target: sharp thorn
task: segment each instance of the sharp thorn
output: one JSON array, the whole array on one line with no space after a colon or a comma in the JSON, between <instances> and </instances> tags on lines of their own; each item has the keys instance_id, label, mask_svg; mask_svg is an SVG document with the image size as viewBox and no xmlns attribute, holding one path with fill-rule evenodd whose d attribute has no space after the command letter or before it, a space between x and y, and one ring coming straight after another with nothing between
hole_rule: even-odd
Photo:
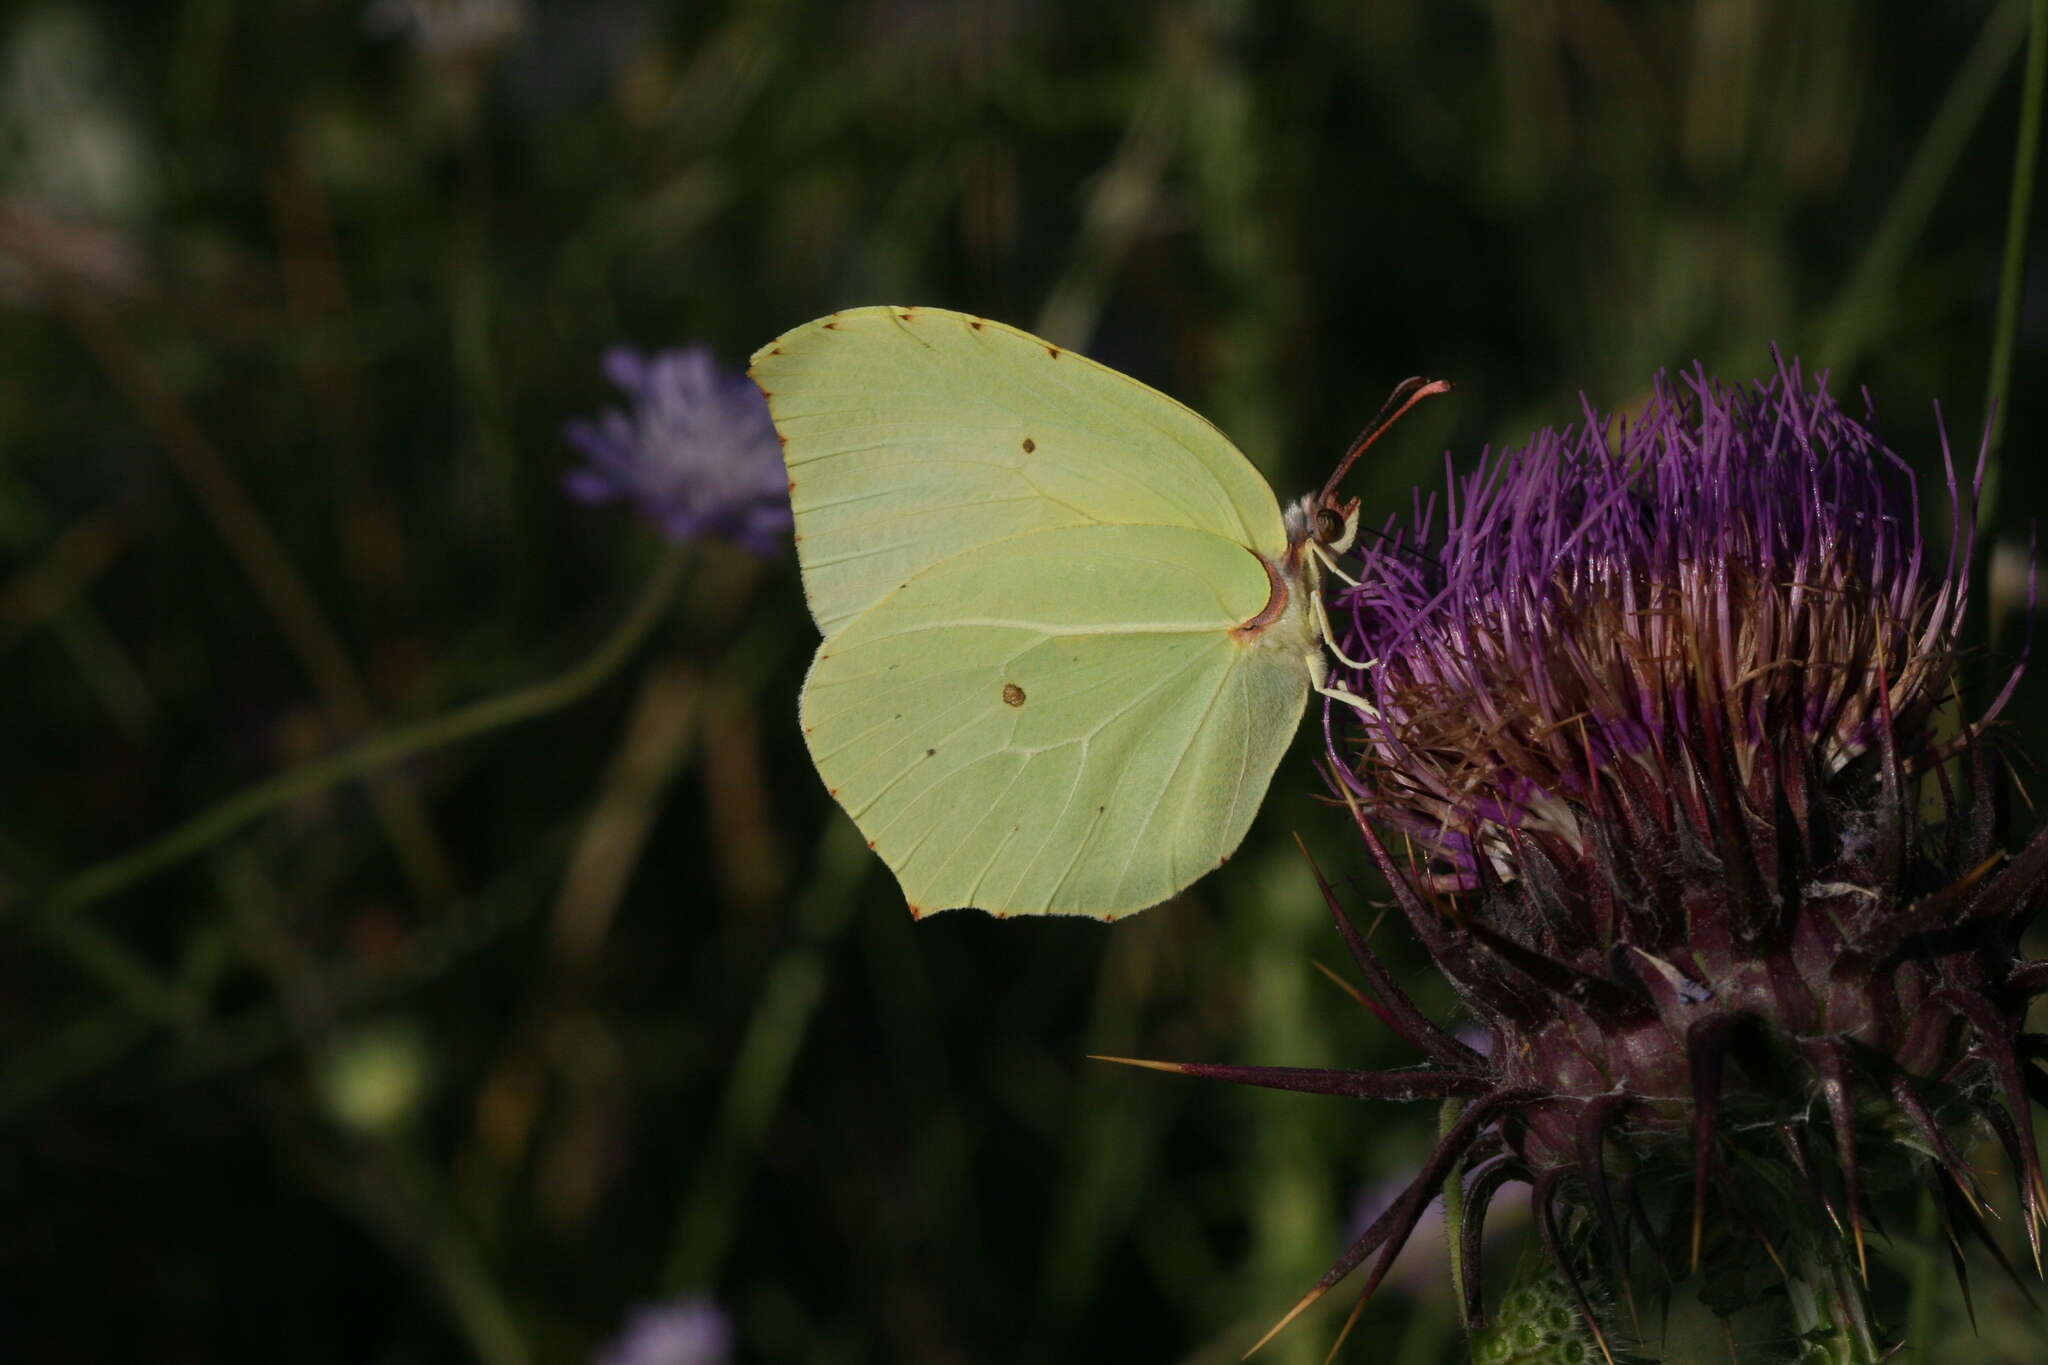
<instances>
[{"instance_id":1,"label":"sharp thorn","mask_svg":"<svg viewBox=\"0 0 2048 1365\"><path fill-rule=\"evenodd\" d=\"M1303 1312L1327 1293L1330 1285L1317 1285L1306 1294L1256 1342L1239 1359L1248 1359L1271 1341Z\"/></svg>"},{"instance_id":2,"label":"sharp thorn","mask_svg":"<svg viewBox=\"0 0 2048 1365\"><path fill-rule=\"evenodd\" d=\"M1190 1074L1186 1064L1166 1061L1131 1058L1098 1054L1087 1054L1087 1059L1107 1062L1139 1068L1182 1075Z\"/></svg>"}]
</instances>

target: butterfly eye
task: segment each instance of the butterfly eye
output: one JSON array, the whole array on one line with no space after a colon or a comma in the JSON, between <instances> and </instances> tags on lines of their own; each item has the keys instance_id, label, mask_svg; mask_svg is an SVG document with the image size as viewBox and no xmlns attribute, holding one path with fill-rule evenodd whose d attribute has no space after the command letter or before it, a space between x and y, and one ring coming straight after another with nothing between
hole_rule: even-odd
<instances>
[{"instance_id":1,"label":"butterfly eye","mask_svg":"<svg viewBox=\"0 0 2048 1365\"><path fill-rule=\"evenodd\" d=\"M1345 528L1345 520L1335 509L1325 506L1317 509L1315 515L1315 533L1317 541L1323 544L1333 544L1343 536Z\"/></svg>"}]
</instances>

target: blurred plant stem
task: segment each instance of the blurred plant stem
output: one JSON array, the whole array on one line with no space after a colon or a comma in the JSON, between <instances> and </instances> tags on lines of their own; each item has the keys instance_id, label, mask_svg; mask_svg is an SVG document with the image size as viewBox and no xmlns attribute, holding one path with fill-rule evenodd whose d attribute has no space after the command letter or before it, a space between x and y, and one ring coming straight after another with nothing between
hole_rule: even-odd
<instances>
[{"instance_id":1,"label":"blurred plant stem","mask_svg":"<svg viewBox=\"0 0 2048 1365\"><path fill-rule=\"evenodd\" d=\"M318 1187L336 1204L370 1230L396 1259L413 1266L438 1296L474 1359L484 1365L525 1365L532 1359L507 1297L494 1278L476 1238L450 1206L445 1187L433 1163L422 1156L413 1140L387 1137L360 1137L339 1142L295 1114L290 1119L273 1116L280 1144L293 1151Z\"/></svg>"},{"instance_id":2,"label":"blurred plant stem","mask_svg":"<svg viewBox=\"0 0 2048 1365\"><path fill-rule=\"evenodd\" d=\"M762 1141L783 1100L792 1070L826 986L828 951L840 934L876 861L853 823L837 818L822 841L817 870L795 903L798 942L784 951L769 968L728 1078L724 1095L682 1201L660 1286L668 1293L710 1288L730 1246L740 1204L746 1195Z\"/></svg>"},{"instance_id":3,"label":"blurred plant stem","mask_svg":"<svg viewBox=\"0 0 2048 1365\"><path fill-rule=\"evenodd\" d=\"M150 843L80 872L57 886L39 908L45 917L71 913L125 889L208 848L258 816L352 778L373 773L418 754L551 713L577 701L609 678L637 649L659 621L682 576L689 550L680 544L667 550L623 619L581 663L550 680L470 704L447 713L375 736L346 750L277 775L224 800Z\"/></svg>"},{"instance_id":4,"label":"blurred plant stem","mask_svg":"<svg viewBox=\"0 0 2048 1365\"><path fill-rule=\"evenodd\" d=\"M61 314L92 353L168 455L239 564L319 692L330 725L338 737L359 733L375 724L368 689L342 641L298 568L224 457L103 306L52 271L51 296ZM381 774L367 784L371 801L417 899L426 905L442 901L455 890L452 869L416 793L402 776Z\"/></svg>"},{"instance_id":5,"label":"blurred plant stem","mask_svg":"<svg viewBox=\"0 0 2048 1365\"><path fill-rule=\"evenodd\" d=\"M462 489L454 510L459 514L479 514L491 535L513 534L519 481L518 452L509 434L510 424L494 351L490 164L482 133L473 120L465 120L462 178L448 250L446 270L450 338L453 363L471 420L472 455L477 463L468 487Z\"/></svg>"},{"instance_id":6,"label":"blurred plant stem","mask_svg":"<svg viewBox=\"0 0 2048 1365\"><path fill-rule=\"evenodd\" d=\"M1922 1191L1915 1220L1911 1282L1902 1359L1911 1362L1930 1362L1936 1323L1935 1303L1938 1283L1943 1272L1944 1257L1939 1249L1943 1235L1934 1192Z\"/></svg>"},{"instance_id":7,"label":"blurred plant stem","mask_svg":"<svg viewBox=\"0 0 2048 1365\"><path fill-rule=\"evenodd\" d=\"M1992 9L1971 52L1956 75L1824 327L1818 352L1809 357L1841 376L1853 375L1868 347L1892 326L1897 280L1993 98L2000 78L2018 49L2024 29L2027 0L2006 0Z\"/></svg>"},{"instance_id":8,"label":"blurred plant stem","mask_svg":"<svg viewBox=\"0 0 2048 1365\"><path fill-rule=\"evenodd\" d=\"M670 657L648 667L625 720L624 730L566 867L553 913L549 967L571 992L581 989L596 962L660 808L660 800L696 735L703 689L702 679L688 662Z\"/></svg>"},{"instance_id":9,"label":"blurred plant stem","mask_svg":"<svg viewBox=\"0 0 2048 1365\"><path fill-rule=\"evenodd\" d=\"M1990 425L1988 460L1978 512L1981 527L1992 525L1999 488L1999 467L1996 457L2002 444L2026 270L2027 247L2044 105L2044 89L2048 89L2048 0L2033 0L2028 51L2013 167L1998 310L1987 380L1986 420Z\"/></svg>"},{"instance_id":10,"label":"blurred plant stem","mask_svg":"<svg viewBox=\"0 0 2048 1365\"><path fill-rule=\"evenodd\" d=\"M530 1358L508 1302L474 1236L455 1207L437 1164L422 1157L410 1112L376 1128L350 1122L329 1103L326 1125L296 1115L279 1129L328 1194L382 1237L395 1258L417 1267L440 1298L477 1360L487 1365L524 1365ZM319 1070L336 1042L338 1016L333 993L315 954L291 932L288 898L253 854L236 848L219 859L214 871L245 953L270 982L296 1038L309 1090L320 1092ZM280 1108L296 1108L296 1101L279 1101Z\"/></svg>"},{"instance_id":11,"label":"blurred plant stem","mask_svg":"<svg viewBox=\"0 0 2048 1365\"><path fill-rule=\"evenodd\" d=\"M1081 222L1065 269L1051 287L1033 325L1034 332L1070 347L1085 347L1092 338L1110 287L1157 207L1162 176L1181 139L1185 121L1185 75L1163 65L1152 72L1110 160L1095 175L1081 211Z\"/></svg>"}]
</instances>

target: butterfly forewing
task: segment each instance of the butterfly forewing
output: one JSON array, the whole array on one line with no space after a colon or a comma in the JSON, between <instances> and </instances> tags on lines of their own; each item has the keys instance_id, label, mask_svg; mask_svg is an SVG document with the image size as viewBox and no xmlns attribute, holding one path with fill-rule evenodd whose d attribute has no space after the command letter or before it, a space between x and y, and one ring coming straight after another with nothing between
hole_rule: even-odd
<instances>
[{"instance_id":1,"label":"butterfly forewing","mask_svg":"<svg viewBox=\"0 0 2048 1365\"><path fill-rule=\"evenodd\" d=\"M766 394L785 447L806 595L825 636L917 574L961 552L1029 532L1084 525L1156 524L1203 530L1278 559L1287 539L1272 490L1244 456L1202 416L1133 379L1014 328L946 310L880 307L849 310L794 329L755 354L751 372Z\"/></svg>"}]
</instances>

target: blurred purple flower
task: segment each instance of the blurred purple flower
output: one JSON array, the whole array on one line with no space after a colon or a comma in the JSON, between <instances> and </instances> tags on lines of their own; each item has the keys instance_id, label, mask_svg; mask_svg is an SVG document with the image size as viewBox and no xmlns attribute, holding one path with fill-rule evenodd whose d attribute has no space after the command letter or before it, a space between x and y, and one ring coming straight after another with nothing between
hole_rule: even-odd
<instances>
[{"instance_id":1,"label":"blurred purple flower","mask_svg":"<svg viewBox=\"0 0 2048 1365\"><path fill-rule=\"evenodd\" d=\"M406 34L425 52L435 57L460 59L487 54L518 36L528 23L526 0L372 0L363 14L365 27L378 37Z\"/></svg>"},{"instance_id":2,"label":"blurred purple flower","mask_svg":"<svg viewBox=\"0 0 2048 1365\"><path fill-rule=\"evenodd\" d=\"M631 410L608 409L595 420L572 420L563 433L589 460L564 479L568 494L593 506L625 499L672 540L715 535L758 555L774 554L793 530L779 442L762 395L745 376L721 369L706 346L644 354L627 346L610 349L603 358L604 372L631 399Z\"/></svg>"},{"instance_id":3,"label":"blurred purple flower","mask_svg":"<svg viewBox=\"0 0 2048 1365\"><path fill-rule=\"evenodd\" d=\"M729 1318L714 1302L699 1296L688 1296L662 1303L637 1306L629 1312L623 1330L596 1354L592 1365L726 1365L732 1353L732 1332Z\"/></svg>"}]
</instances>

